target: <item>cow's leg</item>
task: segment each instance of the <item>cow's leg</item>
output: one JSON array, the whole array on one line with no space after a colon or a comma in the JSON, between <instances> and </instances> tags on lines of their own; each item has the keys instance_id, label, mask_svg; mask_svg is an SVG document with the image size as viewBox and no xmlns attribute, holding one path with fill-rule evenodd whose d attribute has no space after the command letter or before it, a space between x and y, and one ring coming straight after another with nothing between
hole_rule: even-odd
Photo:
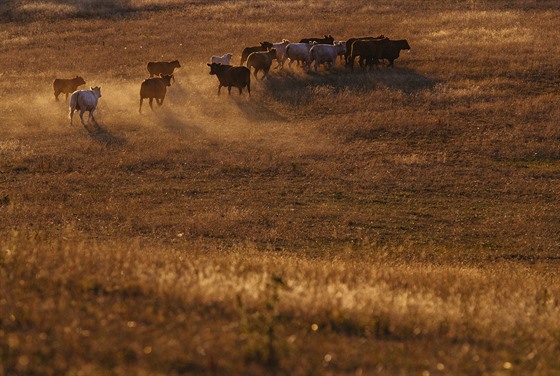
<instances>
[{"instance_id":1,"label":"cow's leg","mask_svg":"<svg viewBox=\"0 0 560 376\"><path fill-rule=\"evenodd\" d=\"M153 98L149 98L149 104L151 109L153 110Z\"/></svg>"},{"instance_id":2,"label":"cow's leg","mask_svg":"<svg viewBox=\"0 0 560 376\"><path fill-rule=\"evenodd\" d=\"M73 117L75 109L73 108L71 108L70 117L71 122L70 120L71 127L73 124Z\"/></svg>"},{"instance_id":3,"label":"cow's leg","mask_svg":"<svg viewBox=\"0 0 560 376\"><path fill-rule=\"evenodd\" d=\"M65 96L65 100L68 101L68 97L69 93L65 93L66 95Z\"/></svg>"},{"instance_id":4,"label":"cow's leg","mask_svg":"<svg viewBox=\"0 0 560 376\"><path fill-rule=\"evenodd\" d=\"M89 114L91 119L96 124L94 125L98 126L98 124L95 118L93 112L94 114L95 109L91 110L90 110Z\"/></svg>"},{"instance_id":5,"label":"cow's leg","mask_svg":"<svg viewBox=\"0 0 560 376\"><path fill-rule=\"evenodd\" d=\"M54 93L55 99L57 102L59 100L58 97L60 93L60 92L55 91Z\"/></svg>"},{"instance_id":6,"label":"cow's leg","mask_svg":"<svg viewBox=\"0 0 560 376\"><path fill-rule=\"evenodd\" d=\"M140 100L139 113L141 113L141 110L143 102L143 98L140 98Z\"/></svg>"},{"instance_id":7,"label":"cow's leg","mask_svg":"<svg viewBox=\"0 0 560 376\"><path fill-rule=\"evenodd\" d=\"M263 79L268 76L269 69L265 68L263 71L263 75L261 79L261 80L265 80Z\"/></svg>"},{"instance_id":8,"label":"cow's leg","mask_svg":"<svg viewBox=\"0 0 560 376\"><path fill-rule=\"evenodd\" d=\"M80 110L79 116L80 116L81 121L84 126L86 125L83 119L83 115L85 111L84 110Z\"/></svg>"},{"instance_id":9,"label":"cow's leg","mask_svg":"<svg viewBox=\"0 0 560 376\"><path fill-rule=\"evenodd\" d=\"M218 96L220 93L222 85L219 85L218 90Z\"/></svg>"},{"instance_id":10,"label":"cow's leg","mask_svg":"<svg viewBox=\"0 0 560 376\"><path fill-rule=\"evenodd\" d=\"M156 97L156 100L159 106L161 106L163 104L164 98L163 96L162 98L158 99Z\"/></svg>"},{"instance_id":11,"label":"cow's leg","mask_svg":"<svg viewBox=\"0 0 560 376\"><path fill-rule=\"evenodd\" d=\"M231 86L228 86L228 94L231 95Z\"/></svg>"}]
</instances>

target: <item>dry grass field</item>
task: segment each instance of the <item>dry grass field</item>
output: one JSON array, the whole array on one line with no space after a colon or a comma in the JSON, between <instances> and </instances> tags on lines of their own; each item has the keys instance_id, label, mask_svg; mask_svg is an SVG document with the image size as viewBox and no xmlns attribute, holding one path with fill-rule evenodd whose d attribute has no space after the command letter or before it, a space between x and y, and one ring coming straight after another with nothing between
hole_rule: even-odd
<instances>
[{"instance_id":1,"label":"dry grass field","mask_svg":"<svg viewBox=\"0 0 560 376\"><path fill-rule=\"evenodd\" d=\"M560 2L555 0L499 1L299 1L57 0L45 1L15 0L0 2L0 376L25 375L484 375L560 375L560 26ZM252 82L252 96L217 94L217 81L206 65L211 56L232 52L237 64L244 46L329 34L339 40L382 33L394 39L407 39L413 49L395 61L395 67L351 72L343 67L306 74L301 68L273 70L268 80ZM67 100L54 101L52 80L83 75L87 86L103 87L97 115L100 127L69 124ZM162 107L138 113L140 83L147 77L146 62L178 59L182 62Z\"/></svg>"}]
</instances>

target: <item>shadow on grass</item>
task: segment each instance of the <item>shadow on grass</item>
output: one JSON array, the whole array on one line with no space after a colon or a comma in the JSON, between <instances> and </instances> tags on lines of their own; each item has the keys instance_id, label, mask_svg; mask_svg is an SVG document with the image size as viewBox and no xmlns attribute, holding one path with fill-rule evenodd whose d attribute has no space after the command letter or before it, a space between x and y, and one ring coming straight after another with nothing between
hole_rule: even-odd
<instances>
[{"instance_id":1,"label":"shadow on grass","mask_svg":"<svg viewBox=\"0 0 560 376\"><path fill-rule=\"evenodd\" d=\"M198 95L194 86L189 83L188 78L182 77L182 81L176 79L170 88L168 88L166 97L163 106L154 105L154 111L147 109L146 111L157 117L159 123L166 129L177 134L188 135L203 135L205 132L195 119L194 113L191 113L189 108L190 104L190 98Z\"/></svg>"},{"instance_id":2,"label":"shadow on grass","mask_svg":"<svg viewBox=\"0 0 560 376\"><path fill-rule=\"evenodd\" d=\"M194 120L183 117L179 114L174 112L171 108L164 108L162 107L155 111L158 118L158 122L166 129L171 132L182 135L186 135L191 136L202 135L206 133L202 128L196 124Z\"/></svg>"},{"instance_id":3,"label":"shadow on grass","mask_svg":"<svg viewBox=\"0 0 560 376\"><path fill-rule=\"evenodd\" d=\"M249 99L245 89L241 97L236 90L235 96L232 89L231 98L245 117L250 123L271 122L283 122L287 121L287 117L272 109L264 102L256 100L252 100L252 98Z\"/></svg>"},{"instance_id":4,"label":"shadow on grass","mask_svg":"<svg viewBox=\"0 0 560 376\"><path fill-rule=\"evenodd\" d=\"M313 100L314 94L321 94L321 88L328 88L328 92L335 93L346 91L354 93L366 93L385 88L410 94L421 91L433 89L439 81L424 75L412 69L399 67L391 68L382 67L369 70L364 70L356 67L353 71L345 67L337 67L330 71L319 70L318 74L313 71L306 72L300 68L284 69L276 72L268 79L264 81L264 85L273 99L286 104L300 105L310 104Z\"/></svg>"},{"instance_id":5,"label":"shadow on grass","mask_svg":"<svg viewBox=\"0 0 560 376\"><path fill-rule=\"evenodd\" d=\"M97 142L106 146L113 147L120 147L126 145L127 143L126 139L114 135L107 130L107 129L100 125L88 122L84 127L87 132L92 139Z\"/></svg>"}]
</instances>

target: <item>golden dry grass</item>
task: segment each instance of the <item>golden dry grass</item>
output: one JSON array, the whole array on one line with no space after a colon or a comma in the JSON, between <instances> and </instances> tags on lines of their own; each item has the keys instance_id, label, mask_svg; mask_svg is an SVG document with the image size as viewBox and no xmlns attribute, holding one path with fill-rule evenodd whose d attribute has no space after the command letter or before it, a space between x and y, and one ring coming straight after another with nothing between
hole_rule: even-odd
<instances>
[{"instance_id":1,"label":"golden dry grass","mask_svg":"<svg viewBox=\"0 0 560 376\"><path fill-rule=\"evenodd\" d=\"M516 1L397 1L387 4L333 1L285 2L134 0L113 2L13 1L1 4L0 61L0 374L141 375L166 374L560 374L559 272L560 219L558 182L560 177L559 84L560 48L556 42L560 18L558 2ZM211 56L232 51L237 62L243 47L265 40L297 39L326 33L341 39L370 34L408 39L413 49L396 60L396 68L352 73L342 68L308 75L297 69L272 72L271 79L253 83L253 96L216 95L217 83L205 65ZM69 126L66 103L53 101L52 79L82 74L89 86L102 85L98 118L101 128ZM183 65L161 108L138 115L139 85L146 76L146 61L178 59Z\"/></svg>"}]
</instances>

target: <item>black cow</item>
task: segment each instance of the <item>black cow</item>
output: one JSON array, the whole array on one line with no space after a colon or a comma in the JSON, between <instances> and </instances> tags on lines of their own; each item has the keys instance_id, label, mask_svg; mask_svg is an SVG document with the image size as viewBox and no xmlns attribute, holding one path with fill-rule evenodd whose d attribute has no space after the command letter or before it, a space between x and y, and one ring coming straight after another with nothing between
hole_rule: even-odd
<instances>
[{"instance_id":1,"label":"black cow","mask_svg":"<svg viewBox=\"0 0 560 376\"><path fill-rule=\"evenodd\" d=\"M389 67L393 67L394 62L399 56L401 50L410 50L410 46L407 40L389 40L390 44L384 47L382 54L381 59L387 59L389 62Z\"/></svg>"},{"instance_id":2,"label":"black cow","mask_svg":"<svg viewBox=\"0 0 560 376\"><path fill-rule=\"evenodd\" d=\"M210 68L210 75L216 75L219 81L218 93L219 95L222 86L228 87L228 93L231 94L231 87L237 87L241 95L243 87L246 87L250 97L250 72L249 68L242 66L223 65L220 63L213 63L211 64L207 64Z\"/></svg>"},{"instance_id":3,"label":"black cow","mask_svg":"<svg viewBox=\"0 0 560 376\"><path fill-rule=\"evenodd\" d=\"M374 61L378 61L381 57L383 53L384 48L389 45L389 39L373 40L360 40L362 39L352 42L350 58L348 65L353 69L355 58L359 56L359 63L360 67L365 68L366 64L371 65Z\"/></svg>"},{"instance_id":4,"label":"black cow","mask_svg":"<svg viewBox=\"0 0 560 376\"><path fill-rule=\"evenodd\" d=\"M304 38L299 41L299 43L312 43L314 42L318 44L329 44L333 45L334 43L334 38L333 36L329 34L328 36L324 34L323 38Z\"/></svg>"},{"instance_id":5,"label":"black cow","mask_svg":"<svg viewBox=\"0 0 560 376\"><path fill-rule=\"evenodd\" d=\"M260 46L248 47L244 48L241 55L241 60L240 65L244 65L247 60L248 57L251 53L256 52L266 51L269 49L273 48L273 44L269 42L265 41L264 41L260 43Z\"/></svg>"},{"instance_id":6,"label":"black cow","mask_svg":"<svg viewBox=\"0 0 560 376\"><path fill-rule=\"evenodd\" d=\"M349 65L351 53L352 45L356 40L377 40L384 39L386 38L383 34L376 37L369 36L367 37L351 38L346 41L346 50L344 56L345 61L346 65Z\"/></svg>"}]
</instances>

